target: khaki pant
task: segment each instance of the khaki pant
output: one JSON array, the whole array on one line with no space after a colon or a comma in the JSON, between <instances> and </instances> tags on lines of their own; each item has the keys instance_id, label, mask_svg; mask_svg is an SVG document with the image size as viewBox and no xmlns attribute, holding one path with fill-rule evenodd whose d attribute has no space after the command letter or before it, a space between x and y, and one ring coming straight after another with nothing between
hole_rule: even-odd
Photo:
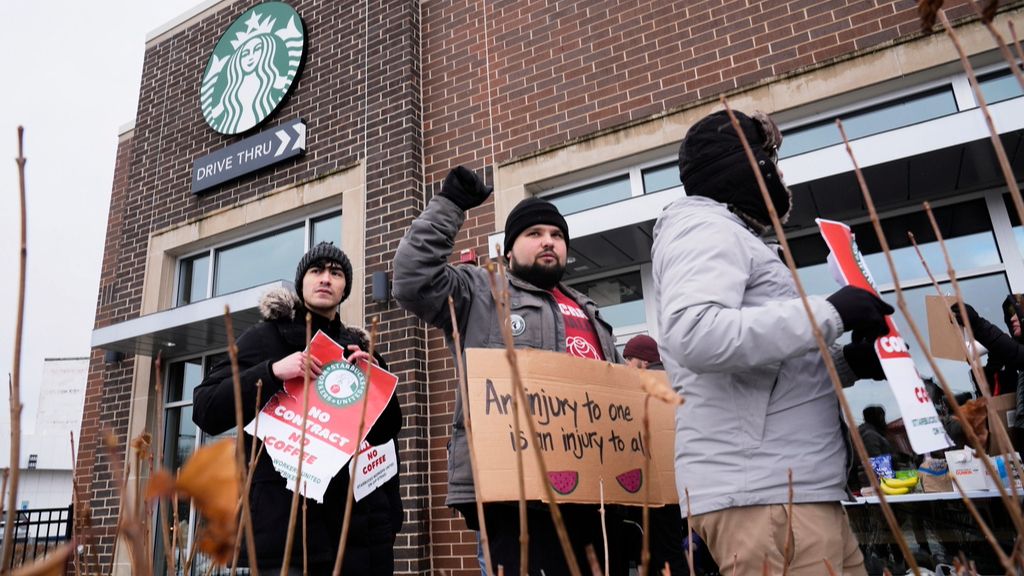
<instances>
[{"instance_id":1,"label":"khaki pant","mask_svg":"<svg viewBox=\"0 0 1024 576\"><path fill-rule=\"evenodd\" d=\"M787 505L763 505L728 509L695 516L692 520L693 529L707 544L723 575L762 574L765 561L769 566L769 574L782 575L786 547ZM794 504L791 527L792 543L788 558L789 564L788 574L796 576L829 574L823 560L828 559L836 574L851 576L866 575L863 556L851 530L846 512L839 503Z\"/></svg>"}]
</instances>

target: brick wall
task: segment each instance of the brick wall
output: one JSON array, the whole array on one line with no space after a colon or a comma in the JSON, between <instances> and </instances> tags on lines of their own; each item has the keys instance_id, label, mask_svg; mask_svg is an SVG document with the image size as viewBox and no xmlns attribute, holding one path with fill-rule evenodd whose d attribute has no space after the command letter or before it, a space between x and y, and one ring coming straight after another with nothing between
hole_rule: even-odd
<instances>
[{"instance_id":1,"label":"brick wall","mask_svg":"<svg viewBox=\"0 0 1024 576\"><path fill-rule=\"evenodd\" d=\"M720 95L916 37L920 33L915 2L875 0L706 0L562 1L544 0L490 1L440 0L423 3L423 153L426 188L432 195L451 166L462 164L478 170L549 150L585 138L689 107ZM455 387L449 356L436 329L429 332L428 371L431 391L432 542L433 565L460 576L476 573L474 535L444 508L446 452ZM455 246L485 251L486 236L497 229L490 203L471 212ZM965 2L946 2L950 20L969 18L973 12Z\"/></svg>"},{"instance_id":2,"label":"brick wall","mask_svg":"<svg viewBox=\"0 0 1024 576\"><path fill-rule=\"evenodd\" d=\"M257 2L237 1L148 48L146 52L134 134L119 147L100 284L96 326L100 327L136 318L140 313L149 235L185 221L193 221L222 208L237 205L277 189L322 178L364 159L364 116L368 118L366 151L368 157L367 228L367 296L370 272L387 269L402 230L422 206L419 84L419 5L413 0L370 1L371 12L367 21L362 1L297 0L290 3L304 19L307 35L306 61L293 91L269 121L268 127L299 116L307 122L307 153L303 158L247 176L197 197L190 193L192 159L240 140L215 134L203 121L198 104L198 86L211 50L231 21ZM391 302L368 306L367 317L381 316L380 348L400 377L399 393L406 417L400 444L406 508L406 526L396 546L400 573L422 574L428 516L423 487L426 466L421 447L426 436L425 347L422 328ZM110 560L117 509L109 458L98 446L102 427L113 427L122 450L130 439L126 438L134 361L104 366L101 351L94 351L90 367L82 442L76 472L83 498L92 507L95 543L94 550L103 566ZM369 50L363 55L369 20ZM364 68L369 89L364 95Z\"/></svg>"}]
</instances>

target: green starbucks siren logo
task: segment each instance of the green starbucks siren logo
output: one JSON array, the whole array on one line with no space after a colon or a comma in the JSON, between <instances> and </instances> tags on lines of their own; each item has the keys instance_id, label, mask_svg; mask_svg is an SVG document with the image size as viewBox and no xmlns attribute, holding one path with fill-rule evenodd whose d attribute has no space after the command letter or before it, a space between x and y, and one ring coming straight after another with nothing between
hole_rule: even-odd
<instances>
[{"instance_id":1,"label":"green starbucks siren logo","mask_svg":"<svg viewBox=\"0 0 1024 576\"><path fill-rule=\"evenodd\" d=\"M292 7L282 2L266 2L249 9L231 24L216 45L205 70L200 91L201 109L206 122L219 133L230 135L239 134L259 124L273 112L293 85L301 64L305 47L305 31L301 18Z\"/></svg>"},{"instance_id":2,"label":"green starbucks siren logo","mask_svg":"<svg viewBox=\"0 0 1024 576\"><path fill-rule=\"evenodd\" d=\"M317 392L324 401L334 406L341 407L347 406L361 399L366 391L366 378L363 372L357 367L346 362L335 362L325 366L316 381Z\"/></svg>"}]
</instances>

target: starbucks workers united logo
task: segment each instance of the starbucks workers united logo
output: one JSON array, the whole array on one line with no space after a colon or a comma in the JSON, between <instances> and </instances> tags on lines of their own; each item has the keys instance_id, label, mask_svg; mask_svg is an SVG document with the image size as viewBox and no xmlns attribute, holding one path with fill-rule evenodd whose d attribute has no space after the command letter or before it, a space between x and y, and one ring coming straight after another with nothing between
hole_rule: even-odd
<instances>
[{"instance_id":1,"label":"starbucks workers united logo","mask_svg":"<svg viewBox=\"0 0 1024 576\"><path fill-rule=\"evenodd\" d=\"M344 362L335 362L324 366L323 370L316 380L316 388L319 395L324 401L334 406L341 407L347 406L361 399L366 391L366 376L357 366Z\"/></svg>"},{"instance_id":2,"label":"starbucks workers united logo","mask_svg":"<svg viewBox=\"0 0 1024 576\"><path fill-rule=\"evenodd\" d=\"M301 64L305 45L305 32L301 18L292 7L282 2L266 2L253 7L244 13L230 25L216 45L205 70L201 87L200 98L202 113L209 126L220 133L230 135L239 134L256 126L272 113L292 87Z\"/></svg>"}]
</instances>

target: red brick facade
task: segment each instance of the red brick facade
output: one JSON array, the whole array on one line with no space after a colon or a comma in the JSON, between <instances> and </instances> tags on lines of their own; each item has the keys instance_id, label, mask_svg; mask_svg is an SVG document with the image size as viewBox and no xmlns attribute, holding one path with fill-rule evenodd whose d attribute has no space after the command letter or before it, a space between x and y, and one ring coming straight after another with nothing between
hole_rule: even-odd
<instances>
[{"instance_id":1,"label":"red brick facade","mask_svg":"<svg viewBox=\"0 0 1024 576\"><path fill-rule=\"evenodd\" d=\"M198 107L198 85L211 48L230 22L254 3L239 0L147 48L135 131L118 149L97 312L97 328L139 316L150 234L257 198L273 190L330 176L366 158L367 172L365 247L367 321L379 316L381 351L401 378L400 396L406 420L400 447L407 524L396 547L399 573L418 574L436 570L458 576L476 573L476 538L445 505L447 453L455 386L453 364L438 331L426 328L391 302L371 303L369 277L376 271L388 271L398 242L450 167L461 163L478 170L520 159L690 107L702 101L917 37L919 28L914 2L877 0L699 1L636 0L631 2L391 0L372 1L367 19L362 1L290 1L307 23L307 60L294 90L269 123L300 117L308 122L307 154L299 160L256 173L197 197L189 192L192 160L238 140L218 135L206 126ZM80 489L91 503L100 561L108 562L118 503L109 458L99 447L101 428L111 427L120 446L126 444L134 360L104 365L101 351L93 351L77 474ZM490 209L472 211L455 247L483 250L487 235L502 227ZM950 18L966 18L972 13L963 2L951 2Z\"/></svg>"}]
</instances>

